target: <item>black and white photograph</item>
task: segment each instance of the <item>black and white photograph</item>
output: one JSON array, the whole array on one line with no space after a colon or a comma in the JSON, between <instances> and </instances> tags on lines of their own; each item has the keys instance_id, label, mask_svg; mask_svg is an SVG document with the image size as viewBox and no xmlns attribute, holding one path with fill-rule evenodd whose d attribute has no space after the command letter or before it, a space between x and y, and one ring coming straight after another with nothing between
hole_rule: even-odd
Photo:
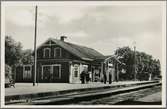
<instances>
[{"instance_id":1,"label":"black and white photograph","mask_svg":"<svg viewBox=\"0 0 167 109\"><path fill-rule=\"evenodd\" d=\"M1 5L1 91L1 107L24 108L58 108L62 107L81 108L124 108L128 107L133 108L166 108L166 1L80 1L27 1L23 2L19 1L3 1Z\"/></svg>"}]
</instances>

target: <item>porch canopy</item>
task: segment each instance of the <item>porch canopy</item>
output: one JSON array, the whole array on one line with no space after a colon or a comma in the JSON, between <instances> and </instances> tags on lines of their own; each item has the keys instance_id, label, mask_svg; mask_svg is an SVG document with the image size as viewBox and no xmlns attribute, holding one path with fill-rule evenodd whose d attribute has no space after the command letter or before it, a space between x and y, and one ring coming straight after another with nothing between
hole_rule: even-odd
<instances>
[{"instance_id":1,"label":"porch canopy","mask_svg":"<svg viewBox=\"0 0 167 109\"><path fill-rule=\"evenodd\" d=\"M119 61L119 57L118 57L114 55L110 55L108 56L102 56L98 57L93 61L96 63L102 63L106 64L111 62L118 63L122 65L123 65L125 64Z\"/></svg>"}]
</instances>

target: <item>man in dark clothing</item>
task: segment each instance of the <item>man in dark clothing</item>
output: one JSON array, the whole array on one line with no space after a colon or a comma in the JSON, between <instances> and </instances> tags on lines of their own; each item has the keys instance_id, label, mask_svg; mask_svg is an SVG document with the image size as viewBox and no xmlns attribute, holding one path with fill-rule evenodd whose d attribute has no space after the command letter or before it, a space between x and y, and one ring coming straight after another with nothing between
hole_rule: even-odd
<instances>
[{"instance_id":1,"label":"man in dark clothing","mask_svg":"<svg viewBox=\"0 0 167 109\"><path fill-rule=\"evenodd\" d=\"M104 84L106 84L107 80L106 72L105 71L103 75L104 77Z\"/></svg>"},{"instance_id":2,"label":"man in dark clothing","mask_svg":"<svg viewBox=\"0 0 167 109\"><path fill-rule=\"evenodd\" d=\"M112 75L113 74L109 73L109 84L113 83L112 82Z\"/></svg>"},{"instance_id":3,"label":"man in dark clothing","mask_svg":"<svg viewBox=\"0 0 167 109\"><path fill-rule=\"evenodd\" d=\"M85 77L86 75L86 83L88 83L90 79L89 76L89 72L86 72Z\"/></svg>"},{"instance_id":4,"label":"man in dark clothing","mask_svg":"<svg viewBox=\"0 0 167 109\"><path fill-rule=\"evenodd\" d=\"M85 71L83 70L80 75L80 79L82 84L85 84Z\"/></svg>"},{"instance_id":5,"label":"man in dark clothing","mask_svg":"<svg viewBox=\"0 0 167 109\"><path fill-rule=\"evenodd\" d=\"M80 77L82 85L83 83L84 85L86 80L87 82L87 77L86 79L87 73L87 68L85 66L84 69L81 73Z\"/></svg>"}]
</instances>

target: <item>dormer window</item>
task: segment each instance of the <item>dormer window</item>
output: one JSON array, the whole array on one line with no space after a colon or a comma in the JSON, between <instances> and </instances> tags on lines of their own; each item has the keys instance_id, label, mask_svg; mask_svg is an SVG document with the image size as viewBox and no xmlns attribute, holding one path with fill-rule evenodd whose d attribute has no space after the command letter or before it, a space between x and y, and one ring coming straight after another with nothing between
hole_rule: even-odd
<instances>
[{"instance_id":1,"label":"dormer window","mask_svg":"<svg viewBox=\"0 0 167 109\"><path fill-rule=\"evenodd\" d=\"M44 48L43 57L46 58L50 58L50 48Z\"/></svg>"},{"instance_id":2,"label":"dormer window","mask_svg":"<svg viewBox=\"0 0 167 109\"><path fill-rule=\"evenodd\" d=\"M61 57L61 48L57 47L58 48L54 48L54 57L56 58L57 57Z\"/></svg>"}]
</instances>

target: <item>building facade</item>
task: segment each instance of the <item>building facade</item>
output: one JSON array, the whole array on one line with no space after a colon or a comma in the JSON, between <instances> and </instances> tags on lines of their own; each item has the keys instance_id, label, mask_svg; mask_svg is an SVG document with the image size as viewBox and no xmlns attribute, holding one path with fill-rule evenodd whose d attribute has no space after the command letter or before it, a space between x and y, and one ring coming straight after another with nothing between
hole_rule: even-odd
<instances>
[{"instance_id":1,"label":"building facade","mask_svg":"<svg viewBox=\"0 0 167 109\"><path fill-rule=\"evenodd\" d=\"M67 42L64 41L64 35L60 40L56 39L50 38L45 42L38 47L37 50L37 66L36 81L42 83L42 82L49 83L49 82L54 83L80 83L80 75L84 68L87 68L90 73L91 81L102 81L104 72L105 73L107 73L107 69L109 65L109 62L111 65L111 61L114 58L108 59L110 57L107 57L95 50L94 49L83 46L78 45ZM34 70L33 65L22 65L24 66L19 66L16 70L16 82L32 82L34 77ZM114 70L113 77L113 81L115 77L115 72ZM114 68L115 70L115 65Z\"/></svg>"}]
</instances>

